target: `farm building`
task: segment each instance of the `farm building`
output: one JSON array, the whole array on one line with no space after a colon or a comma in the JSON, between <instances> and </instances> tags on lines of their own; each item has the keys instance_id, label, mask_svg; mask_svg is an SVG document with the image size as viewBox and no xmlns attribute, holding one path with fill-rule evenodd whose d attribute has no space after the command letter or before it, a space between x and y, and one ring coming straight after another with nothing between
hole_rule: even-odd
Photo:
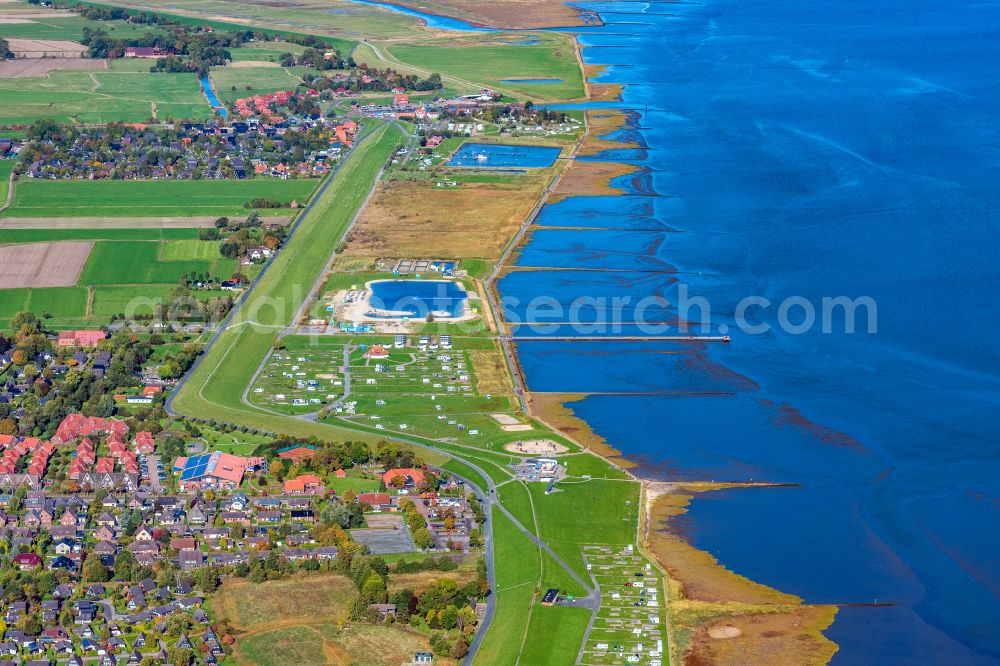
<instances>
[{"instance_id":1,"label":"farm building","mask_svg":"<svg viewBox=\"0 0 1000 666\"><path fill-rule=\"evenodd\" d=\"M127 47L125 50L125 57L130 58L156 58L165 57L171 55L170 51L154 47Z\"/></svg>"}]
</instances>

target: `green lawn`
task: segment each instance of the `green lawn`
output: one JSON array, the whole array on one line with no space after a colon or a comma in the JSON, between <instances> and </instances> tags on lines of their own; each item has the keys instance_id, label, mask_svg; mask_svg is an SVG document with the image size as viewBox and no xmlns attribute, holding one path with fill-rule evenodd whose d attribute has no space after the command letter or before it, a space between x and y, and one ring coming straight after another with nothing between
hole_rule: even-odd
<instances>
[{"instance_id":1,"label":"green lawn","mask_svg":"<svg viewBox=\"0 0 1000 666\"><path fill-rule=\"evenodd\" d=\"M236 261L218 256L214 259L160 260L161 243L145 241L97 241L80 277L80 285L113 285L178 284L183 276L195 273L227 278L235 272Z\"/></svg>"},{"instance_id":2,"label":"green lawn","mask_svg":"<svg viewBox=\"0 0 1000 666\"><path fill-rule=\"evenodd\" d=\"M3 215L11 217L99 217L220 216L245 217L248 212L242 205L257 197L269 197L282 201L306 201L320 182L315 179L280 179L258 178L250 180L195 181L191 180L152 181L74 180L59 181L23 179L16 185L13 205ZM291 215L291 208L260 210L262 215Z\"/></svg>"},{"instance_id":3,"label":"green lawn","mask_svg":"<svg viewBox=\"0 0 1000 666\"><path fill-rule=\"evenodd\" d=\"M549 33L540 35L538 44L524 45L499 44L494 36L479 36L420 44L400 44L386 47L390 54L401 61L421 69L491 86L530 97L550 99L576 99L584 96L583 75L576 56L572 39L564 35ZM501 83L502 79L561 79L562 83L531 84Z\"/></svg>"}]
</instances>

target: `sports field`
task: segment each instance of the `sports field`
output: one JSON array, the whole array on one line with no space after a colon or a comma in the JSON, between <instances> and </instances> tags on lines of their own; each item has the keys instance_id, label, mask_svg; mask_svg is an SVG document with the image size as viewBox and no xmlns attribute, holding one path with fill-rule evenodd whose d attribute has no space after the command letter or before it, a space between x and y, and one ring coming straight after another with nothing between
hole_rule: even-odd
<instances>
[{"instance_id":1,"label":"sports field","mask_svg":"<svg viewBox=\"0 0 1000 666\"><path fill-rule=\"evenodd\" d=\"M305 203L319 183L318 179L280 179L260 178L249 180L194 181L190 180L146 181L79 180L71 181L54 181L23 178L17 184L12 206L3 213L3 217L26 217L217 216L245 217L249 211L243 205L256 197L269 197L280 201ZM291 208L260 209L261 216L291 215Z\"/></svg>"}]
</instances>

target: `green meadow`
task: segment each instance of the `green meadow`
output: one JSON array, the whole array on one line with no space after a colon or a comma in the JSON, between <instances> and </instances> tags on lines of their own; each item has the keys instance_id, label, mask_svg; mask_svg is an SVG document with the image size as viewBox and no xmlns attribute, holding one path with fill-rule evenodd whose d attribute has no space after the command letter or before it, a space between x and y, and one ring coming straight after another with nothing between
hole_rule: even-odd
<instances>
[{"instance_id":1,"label":"green meadow","mask_svg":"<svg viewBox=\"0 0 1000 666\"><path fill-rule=\"evenodd\" d=\"M249 61L270 61L277 62L282 54L286 53L299 54L306 50L304 46L290 42L278 41L258 41L248 43L238 48L230 49L230 53L234 62Z\"/></svg>"},{"instance_id":2,"label":"green meadow","mask_svg":"<svg viewBox=\"0 0 1000 666\"><path fill-rule=\"evenodd\" d=\"M170 228L166 229L144 228L82 229L0 229L0 244L27 243L63 240L147 240L151 241L170 240L193 240L197 243L198 229L190 228Z\"/></svg>"},{"instance_id":3,"label":"green meadow","mask_svg":"<svg viewBox=\"0 0 1000 666\"><path fill-rule=\"evenodd\" d=\"M303 0L299 2L282 4L270 3L250 3L239 0L174 0L167 7L137 0L92 0L90 4L137 8L179 18L185 22L213 25L218 28L233 28L249 25L266 29L278 34L292 32L319 35L329 39L330 34L346 36L371 35L386 37L408 37L419 29L420 19L372 6L366 6L339 0ZM345 45L352 43L342 39ZM344 48L338 43L337 48Z\"/></svg>"},{"instance_id":4,"label":"green meadow","mask_svg":"<svg viewBox=\"0 0 1000 666\"><path fill-rule=\"evenodd\" d=\"M17 183L13 204L3 215L11 217L149 217L172 216L245 216L248 212L243 206L255 197L267 197L286 202L294 200L304 204L320 181L316 179L279 179L259 178L244 180L198 180L128 181L98 180L52 181L23 178ZM291 215L291 209L261 209L261 215Z\"/></svg>"},{"instance_id":5,"label":"green meadow","mask_svg":"<svg viewBox=\"0 0 1000 666\"><path fill-rule=\"evenodd\" d=\"M300 77L289 69L269 64L255 67L241 66L237 67L231 66L211 67L210 79L217 94L224 102L230 102L236 99L279 91L291 91L303 83Z\"/></svg>"},{"instance_id":6,"label":"green meadow","mask_svg":"<svg viewBox=\"0 0 1000 666\"><path fill-rule=\"evenodd\" d=\"M582 74L572 40L568 36L548 33L539 35L538 44L519 44L501 43L496 36L478 36L446 41L436 40L420 44L400 44L381 47L398 60L421 69L491 86L530 97L550 99L574 99L583 97L585 93ZM562 79L561 83L530 84L501 83L501 79Z\"/></svg>"},{"instance_id":7,"label":"green meadow","mask_svg":"<svg viewBox=\"0 0 1000 666\"><path fill-rule=\"evenodd\" d=\"M40 118L48 118L62 122L103 123L115 121L144 123L154 115L158 119L208 119L214 114L194 73L148 73L148 63L143 63L143 70L136 71L135 61L112 61L111 69L85 72L55 70L42 77L0 79L0 124L29 124Z\"/></svg>"},{"instance_id":8,"label":"green meadow","mask_svg":"<svg viewBox=\"0 0 1000 666\"><path fill-rule=\"evenodd\" d=\"M136 24L116 20L112 21L95 21L74 15L70 16L53 12L52 16L28 19L32 22L20 23L0 23L0 38L22 38L29 39L78 41L83 38L83 28L99 29L107 31L111 37L119 39L142 36L147 33L159 34L161 30L155 26Z\"/></svg>"},{"instance_id":9,"label":"green meadow","mask_svg":"<svg viewBox=\"0 0 1000 666\"><path fill-rule=\"evenodd\" d=\"M6 201L9 190L9 179L14 166L16 162L15 160L5 159L0 160L0 205L3 205Z\"/></svg>"},{"instance_id":10,"label":"green meadow","mask_svg":"<svg viewBox=\"0 0 1000 666\"><path fill-rule=\"evenodd\" d=\"M181 252L166 249L179 242L186 248L191 241L172 241L164 243L141 241L99 241L95 245L88 259L80 278L80 285L123 285L178 284L184 275L208 274L227 279L236 271L237 261L220 257L216 248L215 258L197 258L169 259L170 255L177 255Z\"/></svg>"},{"instance_id":11,"label":"green meadow","mask_svg":"<svg viewBox=\"0 0 1000 666\"><path fill-rule=\"evenodd\" d=\"M0 289L0 320L9 319L19 312L24 311L31 311L41 316L47 314L57 315L72 318L86 316L86 311L88 294L86 287L55 287L51 288L36 288Z\"/></svg>"}]
</instances>

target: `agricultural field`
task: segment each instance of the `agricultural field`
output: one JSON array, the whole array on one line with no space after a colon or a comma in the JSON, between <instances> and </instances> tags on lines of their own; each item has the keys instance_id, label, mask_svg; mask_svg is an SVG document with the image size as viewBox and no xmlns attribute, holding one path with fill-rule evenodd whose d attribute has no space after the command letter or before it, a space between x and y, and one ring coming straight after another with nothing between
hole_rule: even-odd
<instances>
[{"instance_id":1,"label":"agricultural field","mask_svg":"<svg viewBox=\"0 0 1000 666\"><path fill-rule=\"evenodd\" d=\"M256 197L268 197L285 202L295 200L303 204L321 182L316 179L292 179L286 180L266 178L212 181L180 180L163 181L147 180L67 180L63 181L37 180L23 177L17 183L12 204L0 218L0 226L4 218L40 218L206 216L245 217L249 211L243 205ZM261 216L287 217L293 213L290 208L260 209Z\"/></svg>"},{"instance_id":2,"label":"agricultural field","mask_svg":"<svg viewBox=\"0 0 1000 666\"><path fill-rule=\"evenodd\" d=\"M144 241L102 241L95 244L80 278L80 285L119 285L178 284L183 276L193 274L209 274L226 280L236 272L236 260L226 259L218 255L218 244L207 241L216 247L215 257L201 258L205 247L197 241L167 241L163 243Z\"/></svg>"},{"instance_id":3,"label":"agricultural field","mask_svg":"<svg viewBox=\"0 0 1000 666\"><path fill-rule=\"evenodd\" d=\"M381 50L388 53L390 58L427 72L435 72L461 80L488 85L494 89L536 99L565 100L585 97L583 77L573 41L569 36L552 33L541 33L533 36L532 43L516 43L503 35L488 34L441 40L425 40L418 45L405 43L380 45ZM509 82L518 79L559 79L552 83L525 83Z\"/></svg>"},{"instance_id":4,"label":"agricultural field","mask_svg":"<svg viewBox=\"0 0 1000 666\"><path fill-rule=\"evenodd\" d=\"M142 0L100 0L96 4L156 11L174 17L198 18L198 24L209 22L217 26L222 23L261 27L279 32L288 31L325 36L332 35L351 38L361 35L372 35L384 37L408 37L421 28L419 19L371 6L366 6L341 0L308 0L280 5L249 3L239 0L176 0L170 3L169 8Z\"/></svg>"},{"instance_id":5,"label":"agricultural field","mask_svg":"<svg viewBox=\"0 0 1000 666\"><path fill-rule=\"evenodd\" d=\"M147 33L157 34L161 30L156 26L135 24L124 21L95 21L73 14L25 4L6 5L14 11L4 11L0 16L18 16L18 22L0 22L0 37L5 39L18 38L27 39L79 41L83 36L83 28L100 29L107 31L111 37L119 39L142 36Z\"/></svg>"},{"instance_id":6,"label":"agricultural field","mask_svg":"<svg viewBox=\"0 0 1000 666\"><path fill-rule=\"evenodd\" d=\"M213 112L194 73L149 73L147 62L140 70L135 60L112 60L107 70L87 72L51 71L46 76L0 79L0 95L5 101L0 107L0 124L29 124L41 117L63 122L102 123L117 121L141 123L153 118L161 120L169 118L202 120L212 117Z\"/></svg>"},{"instance_id":7,"label":"agricultural field","mask_svg":"<svg viewBox=\"0 0 1000 666\"><path fill-rule=\"evenodd\" d=\"M10 179L13 168L16 163L16 160L6 159L0 159L0 206L3 206L7 200L9 193Z\"/></svg>"},{"instance_id":8,"label":"agricultural field","mask_svg":"<svg viewBox=\"0 0 1000 666\"><path fill-rule=\"evenodd\" d=\"M57 313L62 317L83 319L86 315L88 291L85 287L69 287L67 288L38 288L34 289L24 288L0 289L0 322L4 325L20 311L31 311L41 316Z\"/></svg>"},{"instance_id":9,"label":"agricultural field","mask_svg":"<svg viewBox=\"0 0 1000 666\"><path fill-rule=\"evenodd\" d=\"M280 41L257 41L248 43L241 47L230 50L233 62L255 61L278 62L280 56L286 53L299 54L306 50L304 46L290 42Z\"/></svg>"}]
</instances>

